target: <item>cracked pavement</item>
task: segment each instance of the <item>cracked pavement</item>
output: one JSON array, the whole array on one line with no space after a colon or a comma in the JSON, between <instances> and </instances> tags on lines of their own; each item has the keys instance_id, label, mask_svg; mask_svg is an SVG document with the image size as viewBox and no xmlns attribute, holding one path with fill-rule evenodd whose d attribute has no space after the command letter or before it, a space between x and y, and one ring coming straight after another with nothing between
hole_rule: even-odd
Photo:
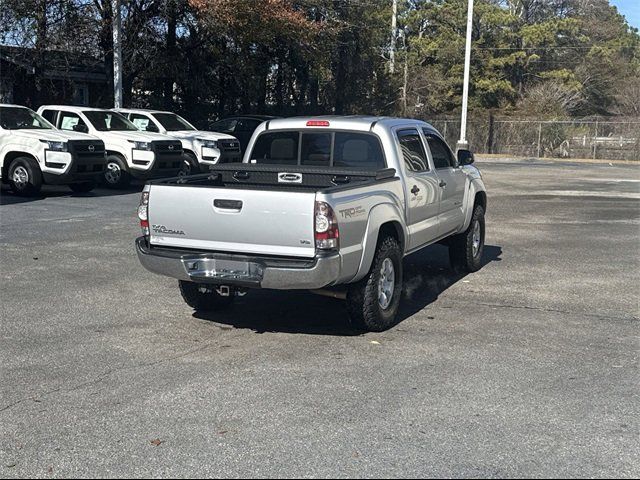
<instances>
[{"instance_id":1,"label":"cracked pavement","mask_svg":"<svg viewBox=\"0 0 640 480\"><path fill-rule=\"evenodd\" d=\"M182 302L175 281L148 273L139 266L132 243L138 232L135 214L140 189L77 195L62 187L46 187L42 199L20 200L4 188L0 197L0 477L453 477L638 477L640 473L638 375L640 299L640 169L634 165L480 161L489 195L485 265L478 273L461 277L450 273L445 247L433 246L406 259L402 323L382 334L363 334L349 329L342 301L300 292L253 291L223 314L195 314Z\"/></svg>"}]
</instances>

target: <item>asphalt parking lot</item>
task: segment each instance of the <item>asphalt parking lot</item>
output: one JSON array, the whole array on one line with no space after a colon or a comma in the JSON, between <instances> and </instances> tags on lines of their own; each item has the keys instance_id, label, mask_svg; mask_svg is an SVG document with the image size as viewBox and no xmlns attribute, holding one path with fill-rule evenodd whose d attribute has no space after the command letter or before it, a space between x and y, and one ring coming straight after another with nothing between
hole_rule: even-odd
<instances>
[{"instance_id":1,"label":"asphalt parking lot","mask_svg":"<svg viewBox=\"0 0 640 480\"><path fill-rule=\"evenodd\" d=\"M640 476L638 373L640 298L640 167L632 165L481 161L489 196L485 264L479 272L461 278L450 273L445 247L435 246L406 259L403 322L383 334L361 334L348 328L346 311L340 301L301 292L251 292L223 315L194 315L181 299L175 281L143 271L135 256L133 241L139 232L135 216L140 189L77 195L62 187L44 188L45 197L26 201L3 189L0 198L0 344L0 477L156 476L487 477Z\"/></svg>"}]
</instances>

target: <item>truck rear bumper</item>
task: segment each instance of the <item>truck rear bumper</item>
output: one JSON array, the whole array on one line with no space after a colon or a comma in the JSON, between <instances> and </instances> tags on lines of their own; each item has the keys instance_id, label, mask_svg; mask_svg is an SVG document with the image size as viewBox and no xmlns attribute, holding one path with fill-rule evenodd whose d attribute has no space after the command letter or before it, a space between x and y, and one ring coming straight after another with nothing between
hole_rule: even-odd
<instances>
[{"instance_id":1,"label":"truck rear bumper","mask_svg":"<svg viewBox=\"0 0 640 480\"><path fill-rule=\"evenodd\" d=\"M341 265L340 255L336 253L326 256L319 256L312 259L286 259L275 257L260 257L232 254L150 247L142 236L136 239L136 250L141 264L149 271L181 280L213 284L272 289L319 289L333 284L339 277Z\"/></svg>"}]
</instances>

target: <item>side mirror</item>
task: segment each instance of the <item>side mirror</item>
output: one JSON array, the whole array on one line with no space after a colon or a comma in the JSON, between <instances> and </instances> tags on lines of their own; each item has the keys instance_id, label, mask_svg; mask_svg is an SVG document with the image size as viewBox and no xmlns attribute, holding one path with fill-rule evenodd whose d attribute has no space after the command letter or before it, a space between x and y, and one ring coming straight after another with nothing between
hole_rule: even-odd
<instances>
[{"instance_id":1,"label":"side mirror","mask_svg":"<svg viewBox=\"0 0 640 480\"><path fill-rule=\"evenodd\" d=\"M88 133L88 128L86 125L82 124L76 124L73 128L74 131L84 133Z\"/></svg>"},{"instance_id":2,"label":"side mirror","mask_svg":"<svg viewBox=\"0 0 640 480\"><path fill-rule=\"evenodd\" d=\"M462 166L467 165L474 163L474 154L469 150L462 149L457 151L457 156L458 164Z\"/></svg>"}]
</instances>

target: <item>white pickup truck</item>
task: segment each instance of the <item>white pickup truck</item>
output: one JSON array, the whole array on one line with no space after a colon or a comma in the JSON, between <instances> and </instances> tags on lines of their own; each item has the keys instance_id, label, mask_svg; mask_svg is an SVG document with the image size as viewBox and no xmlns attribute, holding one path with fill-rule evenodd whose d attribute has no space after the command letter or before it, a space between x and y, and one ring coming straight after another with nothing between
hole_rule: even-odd
<instances>
[{"instance_id":1,"label":"white pickup truck","mask_svg":"<svg viewBox=\"0 0 640 480\"><path fill-rule=\"evenodd\" d=\"M105 147L103 142L95 137L82 133L60 131L33 111L23 106L6 104L0 104L0 178L3 183L8 183L16 194L27 196L37 195L43 184L68 185L75 192L87 192L93 189L102 176L105 169Z\"/></svg>"},{"instance_id":2,"label":"white pickup truck","mask_svg":"<svg viewBox=\"0 0 640 480\"><path fill-rule=\"evenodd\" d=\"M377 332L395 325L403 284L403 257L435 242L447 243L453 268L473 272L481 267L485 230L486 191L470 150L460 150L455 156L434 127L418 120L377 117L322 117L271 120L262 124L252 136L242 164L217 165L207 174L151 182L144 187L138 212L143 234L135 243L141 264L152 272L177 278L183 298L193 309L214 309L229 305L235 293L244 294L248 288L305 289L345 298L352 323L360 328Z\"/></svg>"},{"instance_id":3,"label":"white pickup truck","mask_svg":"<svg viewBox=\"0 0 640 480\"><path fill-rule=\"evenodd\" d=\"M187 175L209 170L209 167L219 163L239 162L241 158L240 142L234 137L228 134L197 130L193 125L183 118L175 113L163 111L142 109L114 109L131 121L141 131L161 133L180 140L183 146L185 161L182 172Z\"/></svg>"},{"instance_id":4,"label":"white pickup truck","mask_svg":"<svg viewBox=\"0 0 640 480\"><path fill-rule=\"evenodd\" d=\"M59 129L65 131L89 133L103 140L107 154L107 160L104 179L108 187L123 188L129 184L132 178L145 179L168 177L178 175L184 162L181 142L171 137L157 133L141 132L130 122L120 114L110 110L95 108L72 106L45 105L39 108L38 113Z\"/></svg>"}]
</instances>

